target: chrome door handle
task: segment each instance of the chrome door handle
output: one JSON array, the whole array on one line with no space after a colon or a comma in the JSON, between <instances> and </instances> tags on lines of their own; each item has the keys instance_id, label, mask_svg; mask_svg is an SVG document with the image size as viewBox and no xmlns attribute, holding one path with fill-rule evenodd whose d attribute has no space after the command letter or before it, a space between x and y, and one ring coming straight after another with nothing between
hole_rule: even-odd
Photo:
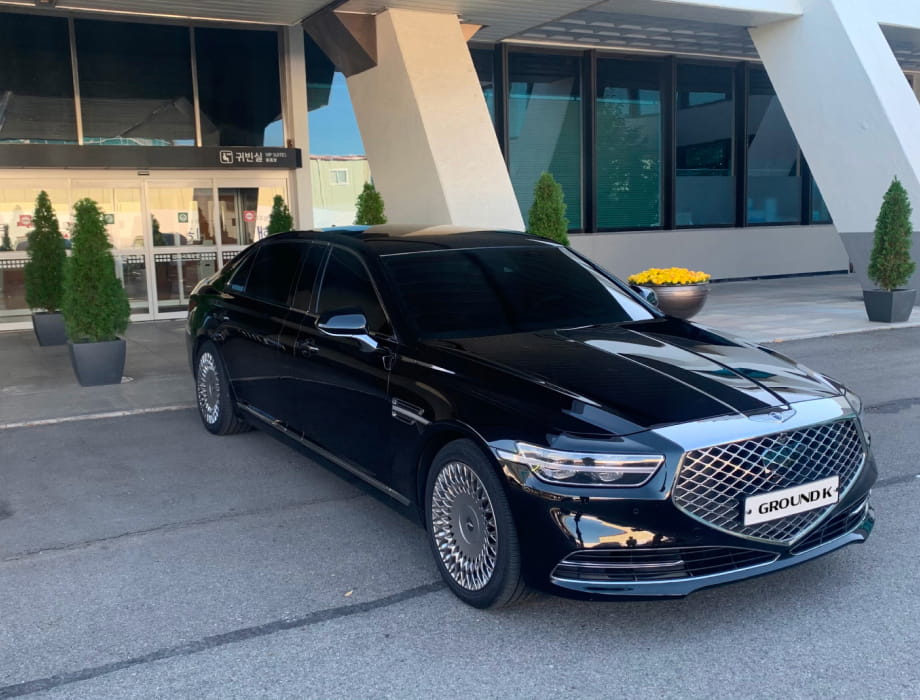
<instances>
[{"instance_id":1,"label":"chrome door handle","mask_svg":"<svg viewBox=\"0 0 920 700\"><path fill-rule=\"evenodd\" d=\"M297 341L294 345L294 351L299 354L305 356L319 352L319 348L311 342L307 341Z\"/></svg>"}]
</instances>

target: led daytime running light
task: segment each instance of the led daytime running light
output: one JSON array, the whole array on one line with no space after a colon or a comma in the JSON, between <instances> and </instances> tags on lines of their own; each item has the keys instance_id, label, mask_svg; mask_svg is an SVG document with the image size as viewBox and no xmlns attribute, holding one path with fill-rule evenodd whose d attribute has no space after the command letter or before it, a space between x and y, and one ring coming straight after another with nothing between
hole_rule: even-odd
<instances>
[{"instance_id":1,"label":"led daytime running light","mask_svg":"<svg viewBox=\"0 0 920 700\"><path fill-rule=\"evenodd\" d=\"M636 486L646 483L664 462L664 455L568 452L543 448L525 443L515 443L516 453L499 450L499 457L504 460L527 465L539 479L549 482L572 485L601 486L607 485Z\"/></svg>"}]
</instances>

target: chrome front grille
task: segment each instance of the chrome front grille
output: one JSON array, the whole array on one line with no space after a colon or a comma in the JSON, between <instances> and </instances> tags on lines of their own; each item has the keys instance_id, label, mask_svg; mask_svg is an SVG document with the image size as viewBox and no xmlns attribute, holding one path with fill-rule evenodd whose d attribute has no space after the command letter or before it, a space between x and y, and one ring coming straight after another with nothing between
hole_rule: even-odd
<instances>
[{"instance_id":1,"label":"chrome front grille","mask_svg":"<svg viewBox=\"0 0 920 700\"><path fill-rule=\"evenodd\" d=\"M827 507L759 524L744 526L742 510L744 499L749 496L805 484L831 476L839 476L839 497L843 496L853 484L865 460L865 452L855 419L848 419L685 452L673 486L673 502L683 511L708 525L727 532L763 541L783 543L792 542L815 526L828 511Z\"/></svg>"}]
</instances>

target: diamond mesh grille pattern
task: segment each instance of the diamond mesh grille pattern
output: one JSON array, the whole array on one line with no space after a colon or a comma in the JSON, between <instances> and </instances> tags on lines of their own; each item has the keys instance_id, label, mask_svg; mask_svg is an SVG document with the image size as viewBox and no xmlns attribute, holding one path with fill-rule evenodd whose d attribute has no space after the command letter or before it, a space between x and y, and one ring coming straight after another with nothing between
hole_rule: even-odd
<instances>
[{"instance_id":1,"label":"diamond mesh grille pattern","mask_svg":"<svg viewBox=\"0 0 920 700\"><path fill-rule=\"evenodd\" d=\"M839 496L846 493L860 471L865 455L857 426L852 418L831 423L690 451L685 454L674 484L673 502L685 512L719 529L748 537L775 542L790 542L817 523L827 511L827 507L749 526L743 526L742 504L745 497L800 485L835 475L839 475Z\"/></svg>"}]
</instances>

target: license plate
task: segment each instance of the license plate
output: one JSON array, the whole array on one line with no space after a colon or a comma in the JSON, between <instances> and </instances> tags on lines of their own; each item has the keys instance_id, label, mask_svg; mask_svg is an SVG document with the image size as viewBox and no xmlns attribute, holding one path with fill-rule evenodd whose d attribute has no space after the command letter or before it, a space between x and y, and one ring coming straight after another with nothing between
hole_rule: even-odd
<instances>
[{"instance_id":1,"label":"license plate","mask_svg":"<svg viewBox=\"0 0 920 700\"><path fill-rule=\"evenodd\" d=\"M750 496L744 500L743 515L743 522L745 526L757 524L820 508L837 503L839 499L839 476L835 476L798 486Z\"/></svg>"}]
</instances>

